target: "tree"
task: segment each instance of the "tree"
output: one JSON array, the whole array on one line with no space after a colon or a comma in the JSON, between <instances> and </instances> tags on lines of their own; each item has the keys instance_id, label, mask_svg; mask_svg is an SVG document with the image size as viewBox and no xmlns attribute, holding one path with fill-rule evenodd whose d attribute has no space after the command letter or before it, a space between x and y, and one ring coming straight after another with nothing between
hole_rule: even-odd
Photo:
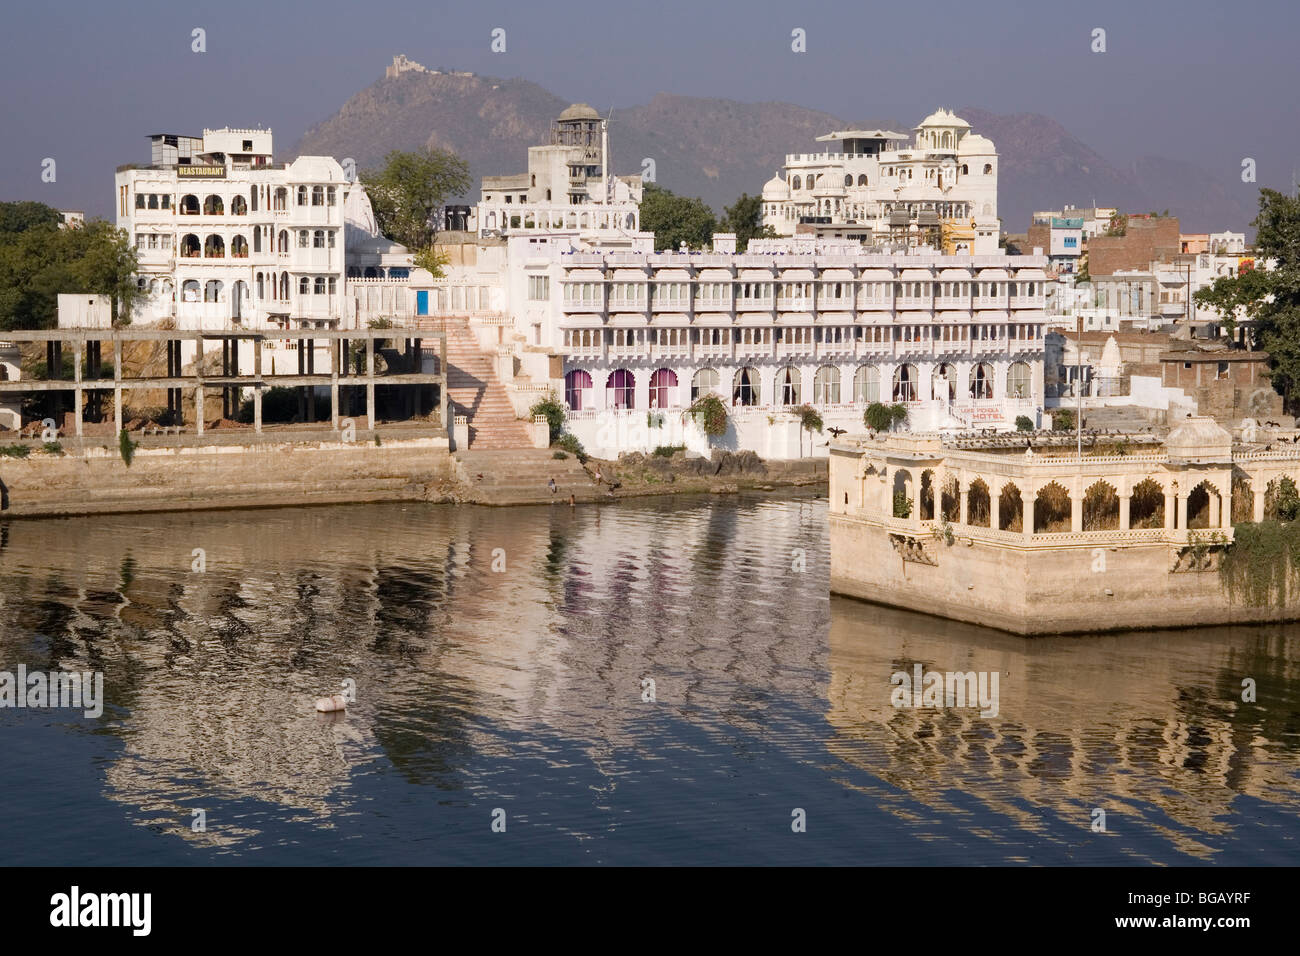
<instances>
[{"instance_id":1,"label":"tree","mask_svg":"<svg viewBox=\"0 0 1300 956\"><path fill-rule=\"evenodd\" d=\"M31 201L0 202L0 243L14 234L21 233L31 228L43 226L56 229L62 221L62 216L58 210L42 203Z\"/></svg>"},{"instance_id":2,"label":"tree","mask_svg":"<svg viewBox=\"0 0 1300 956\"><path fill-rule=\"evenodd\" d=\"M686 410L685 415L691 417L709 439L725 435L728 427L728 414L726 406L717 395L710 393L699 398Z\"/></svg>"},{"instance_id":3,"label":"tree","mask_svg":"<svg viewBox=\"0 0 1300 956\"><path fill-rule=\"evenodd\" d=\"M1074 412L1069 409L1058 409L1053 417L1053 430L1058 431L1070 431L1075 429L1075 419Z\"/></svg>"},{"instance_id":4,"label":"tree","mask_svg":"<svg viewBox=\"0 0 1300 956\"><path fill-rule=\"evenodd\" d=\"M1034 423L1028 416L1020 415L1015 420L1015 424L1018 431L1034 431Z\"/></svg>"},{"instance_id":5,"label":"tree","mask_svg":"<svg viewBox=\"0 0 1300 956\"><path fill-rule=\"evenodd\" d=\"M822 433L824 425L823 420L819 413L811 405L805 404L793 409L793 413L800 421L800 454L802 458L802 435L804 431L809 431L810 437L813 432Z\"/></svg>"},{"instance_id":6,"label":"tree","mask_svg":"<svg viewBox=\"0 0 1300 956\"><path fill-rule=\"evenodd\" d=\"M112 297L114 319L119 325L129 321L131 307L139 294L134 275L138 269L137 256L126 233L103 220L92 220L82 229L62 229L50 223L47 215L8 214L9 222L26 224L24 229L0 234L0 330L53 328L57 323L57 296L61 293L103 294ZM14 206L40 204L8 204Z\"/></svg>"},{"instance_id":7,"label":"tree","mask_svg":"<svg viewBox=\"0 0 1300 956\"><path fill-rule=\"evenodd\" d=\"M888 405L873 401L864 412L864 425L877 432L890 430L907 419L908 413L906 405L899 403Z\"/></svg>"},{"instance_id":8,"label":"tree","mask_svg":"<svg viewBox=\"0 0 1300 956\"><path fill-rule=\"evenodd\" d=\"M436 247L431 245L417 251L413 257L413 262L416 267L424 269L430 273L433 278L441 278L445 276L444 268L449 262L449 258L446 253L438 251Z\"/></svg>"},{"instance_id":9,"label":"tree","mask_svg":"<svg viewBox=\"0 0 1300 956\"><path fill-rule=\"evenodd\" d=\"M1246 341L1257 344L1270 354L1270 376L1274 388L1288 399L1300 379L1300 199L1269 189L1260 189L1259 214L1252 223L1257 229L1256 252L1260 258L1277 260L1273 269L1248 269L1235 276L1220 277L1209 287L1197 291L1193 297L1197 305L1218 310L1222 324L1231 336L1240 317L1253 323Z\"/></svg>"},{"instance_id":10,"label":"tree","mask_svg":"<svg viewBox=\"0 0 1300 956\"><path fill-rule=\"evenodd\" d=\"M684 242L692 249L702 249L710 244L717 225L713 211L702 199L682 197L652 183L645 183L640 209L642 229L655 232L655 250L676 249Z\"/></svg>"},{"instance_id":11,"label":"tree","mask_svg":"<svg viewBox=\"0 0 1300 956\"><path fill-rule=\"evenodd\" d=\"M549 440L552 444L560 437L566 417L565 407L552 391L543 399L534 404L530 409L530 417L541 415L547 419Z\"/></svg>"},{"instance_id":12,"label":"tree","mask_svg":"<svg viewBox=\"0 0 1300 956\"><path fill-rule=\"evenodd\" d=\"M762 225L762 201L760 196L750 196L743 192L732 206L724 207L724 214L718 224L717 231L735 233L737 240L737 251L742 252L746 251L749 241L755 238L777 238L777 233L771 227Z\"/></svg>"},{"instance_id":13,"label":"tree","mask_svg":"<svg viewBox=\"0 0 1300 956\"><path fill-rule=\"evenodd\" d=\"M1107 228L1105 235L1109 237L1122 237L1126 235L1128 216L1124 214L1116 214L1111 220Z\"/></svg>"},{"instance_id":14,"label":"tree","mask_svg":"<svg viewBox=\"0 0 1300 956\"><path fill-rule=\"evenodd\" d=\"M447 200L467 191L471 183L468 163L450 151L430 148L411 152L393 150L386 155L383 168L362 173L380 233L414 250L422 250L431 245L437 229L436 216Z\"/></svg>"}]
</instances>

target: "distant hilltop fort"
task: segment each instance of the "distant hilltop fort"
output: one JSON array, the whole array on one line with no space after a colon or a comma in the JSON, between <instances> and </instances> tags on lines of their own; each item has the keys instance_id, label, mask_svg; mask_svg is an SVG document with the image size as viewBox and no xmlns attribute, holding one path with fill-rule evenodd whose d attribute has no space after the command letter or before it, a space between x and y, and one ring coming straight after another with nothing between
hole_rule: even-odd
<instances>
[{"instance_id":1,"label":"distant hilltop fort","mask_svg":"<svg viewBox=\"0 0 1300 956\"><path fill-rule=\"evenodd\" d=\"M435 75L445 75L472 77L474 73L467 71L448 71L429 69L421 64L411 60L405 54L398 54L393 57L393 61L386 69L385 78L394 78L405 72L417 72Z\"/></svg>"}]
</instances>

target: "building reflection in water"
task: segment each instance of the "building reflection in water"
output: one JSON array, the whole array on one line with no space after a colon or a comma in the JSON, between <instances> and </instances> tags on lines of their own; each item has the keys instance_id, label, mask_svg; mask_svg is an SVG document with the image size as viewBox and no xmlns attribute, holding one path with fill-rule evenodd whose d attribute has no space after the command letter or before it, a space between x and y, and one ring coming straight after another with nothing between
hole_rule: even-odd
<instances>
[{"instance_id":1,"label":"building reflection in water","mask_svg":"<svg viewBox=\"0 0 1300 956\"><path fill-rule=\"evenodd\" d=\"M213 846L252 845L259 836L258 813L198 834L191 831L191 810L254 800L280 808L280 818L333 827L357 808L351 785L358 774L392 772L466 803L490 784L464 772L472 757L507 753L530 735L574 740L615 787L614 752L623 762L643 750L642 678L654 678L658 697L680 714L717 714L732 727L763 732L771 695L810 703L824 698L826 612L824 502L739 499L720 504L701 498L593 508L490 509L395 505L12 522L0 562L0 664L104 670L107 708L94 730L117 741L105 763L106 791L137 822ZM315 714L313 700L354 679L359 699L342 719ZM791 572L796 549L813 573ZM206 568L192 570L201 547Z\"/></svg>"},{"instance_id":2,"label":"building reflection in water","mask_svg":"<svg viewBox=\"0 0 1300 956\"><path fill-rule=\"evenodd\" d=\"M1089 836L1093 808L1106 809L1109 833L1140 828L1160 834L1182 853L1205 858L1212 852L1202 839L1231 829L1233 802L1243 795L1296 810L1300 739L1300 643L1294 628L1232 628L1030 639L836 597L831 603L829 721L835 731L828 747L839 758L880 778L879 799L908 820L907 798L950 812L972 799L1030 831L1046 835L1045 812L1079 826L1079 843ZM999 671L1000 699L997 717L981 717L977 708L894 708L890 678L898 670L912 675L918 662L925 671ZM1257 681L1258 704L1241 702L1243 678ZM1141 858L1141 842L1124 839L1121 852Z\"/></svg>"}]
</instances>

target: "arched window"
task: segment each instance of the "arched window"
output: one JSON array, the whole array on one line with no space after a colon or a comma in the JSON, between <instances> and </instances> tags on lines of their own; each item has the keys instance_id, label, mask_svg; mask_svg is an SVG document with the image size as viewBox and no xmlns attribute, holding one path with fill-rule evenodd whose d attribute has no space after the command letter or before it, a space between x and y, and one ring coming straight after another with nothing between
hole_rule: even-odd
<instances>
[{"instance_id":1,"label":"arched window","mask_svg":"<svg viewBox=\"0 0 1300 956\"><path fill-rule=\"evenodd\" d=\"M971 374L971 379L969 393L972 399L991 399L993 395L993 369L988 363L978 363Z\"/></svg>"},{"instance_id":2,"label":"arched window","mask_svg":"<svg viewBox=\"0 0 1300 956\"><path fill-rule=\"evenodd\" d=\"M193 234L187 234L182 238L180 246L180 253L183 258L196 258L201 256L202 246L197 236Z\"/></svg>"},{"instance_id":3,"label":"arched window","mask_svg":"<svg viewBox=\"0 0 1300 956\"><path fill-rule=\"evenodd\" d=\"M793 177L791 186L793 190L797 190L801 189L801 177L797 175Z\"/></svg>"},{"instance_id":4,"label":"arched window","mask_svg":"<svg viewBox=\"0 0 1300 956\"><path fill-rule=\"evenodd\" d=\"M284 211L287 206L287 189L284 187L279 187L275 190L274 199L274 211Z\"/></svg>"},{"instance_id":5,"label":"arched window","mask_svg":"<svg viewBox=\"0 0 1300 956\"><path fill-rule=\"evenodd\" d=\"M692 380L691 393L691 399L692 403L707 394L716 392L719 384L719 376L717 370L712 368L702 368L695 372Z\"/></svg>"},{"instance_id":6,"label":"arched window","mask_svg":"<svg viewBox=\"0 0 1300 956\"><path fill-rule=\"evenodd\" d=\"M960 168L961 173L963 176L969 174L968 164L962 164Z\"/></svg>"},{"instance_id":7,"label":"arched window","mask_svg":"<svg viewBox=\"0 0 1300 956\"><path fill-rule=\"evenodd\" d=\"M241 235L235 235L231 241L231 256L234 258L247 258L249 253L248 243L245 237Z\"/></svg>"},{"instance_id":8,"label":"arched window","mask_svg":"<svg viewBox=\"0 0 1300 956\"><path fill-rule=\"evenodd\" d=\"M915 366L908 364L902 364L895 370L893 378L892 397L893 402L914 402L918 400L917 385L918 374Z\"/></svg>"},{"instance_id":9,"label":"arched window","mask_svg":"<svg viewBox=\"0 0 1300 956\"><path fill-rule=\"evenodd\" d=\"M325 234L324 230L315 230L313 233L313 247L318 249L325 248Z\"/></svg>"},{"instance_id":10,"label":"arched window","mask_svg":"<svg viewBox=\"0 0 1300 956\"><path fill-rule=\"evenodd\" d=\"M1031 397L1032 383L1031 371L1028 364L1023 362L1016 362L1011 365L1007 374L1007 396L1019 399L1027 399Z\"/></svg>"},{"instance_id":11,"label":"arched window","mask_svg":"<svg viewBox=\"0 0 1300 956\"><path fill-rule=\"evenodd\" d=\"M651 375L649 400L651 408L666 408L678 406L677 395L678 378L675 372L666 368L660 368Z\"/></svg>"},{"instance_id":12,"label":"arched window","mask_svg":"<svg viewBox=\"0 0 1300 956\"><path fill-rule=\"evenodd\" d=\"M196 302L200 301L201 295L201 290L200 283L196 280L185 280L182 285L182 291L181 300L184 302Z\"/></svg>"},{"instance_id":13,"label":"arched window","mask_svg":"<svg viewBox=\"0 0 1300 956\"><path fill-rule=\"evenodd\" d=\"M299 277L298 290L300 295L306 295L310 293L310 278L306 276Z\"/></svg>"},{"instance_id":14,"label":"arched window","mask_svg":"<svg viewBox=\"0 0 1300 956\"><path fill-rule=\"evenodd\" d=\"M221 215L224 211L224 205L220 196L212 194L205 198L203 206L203 215Z\"/></svg>"},{"instance_id":15,"label":"arched window","mask_svg":"<svg viewBox=\"0 0 1300 956\"><path fill-rule=\"evenodd\" d=\"M180 214L185 215L197 215L200 211L200 207L198 197L192 194L188 194L183 196L180 202L179 209Z\"/></svg>"},{"instance_id":16,"label":"arched window","mask_svg":"<svg viewBox=\"0 0 1300 956\"><path fill-rule=\"evenodd\" d=\"M205 239L204 246L204 258L221 258L225 256L225 247L224 240L218 235L212 234Z\"/></svg>"},{"instance_id":17,"label":"arched window","mask_svg":"<svg viewBox=\"0 0 1300 956\"><path fill-rule=\"evenodd\" d=\"M851 174L846 174L844 178L844 186L848 187L853 185L853 178Z\"/></svg>"},{"instance_id":18,"label":"arched window","mask_svg":"<svg viewBox=\"0 0 1300 956\"><path fill-rule=\"evenodd\" d=\"M237 195L233 197L231 205L231 215L246 215L248 211L247 202L242 195Z\"/></svg>"},{"instance_id":19,"label":"arched window","mask_svg":"<svg viewBox=\"0 0 1300 956\"><path fill-rule=\"evenodd\" d=\"M989 527L991 516L991 500L988 486L983 480L977 478L970 484L967 495L967 523L972 526Z\"/></svg>"},{"instance_id":20,"label":"arched window","mask_svg":"<svg viewBox=\"0 0 1300 956\"><path fill-rule=\"evenodd\" d=\"M250 188L249 204L253 212L259 211L259 187L255 186Z\"/></svg>"},{"instance_id":21,"label":"arched window","mask_svg":"<svg viewBox=\"0 0 1300 956\"><path fill-rule=\"evenodd\" d=\"M572 411L581 411L591 405L591 399L592 379L590 373L584 370L577 369L567 372L565 378L565 402Z\"/></svg>"},{"instance_id":22,"label":"arched window","mask_svg":"<svg viewBox=\"0 0 1300 956\"><path fill-rule=\"evenodd\" d=\"M253 253L261 253L262 249L262 244L261 240L262 236L262 227L255 227L253 233Z\"/></svg>"},{"instance_id":23,"label":"arched window","mask_svg":"<svg viewBox=\"0 0 1300 956\"><path fill-rule=\"evenodd\" d=\"M615 369L609 376L607 380L607 392L606 403L607 407L618 409L625 408L629 409L634 408L635 386L635 381L633 373L626 369Z\"/></svg>"},{"instance_id":24,"label":"arched window","mask_svg":"<svg viewBox=\"0 0 1300 956\"><path fill-rule=\"evenodd\" d=\"M324 276L317 276L314 280L314 284L313 293L316 295L324 295L326 292L326 282Z\"/></svg>"},{"instance_id":25,"label":"arched window","mask_svg":"<svg viewBox=\"0 0 1300 956\"><path fill-rule=\"evenodd\" d=\"M855 371L853 387L853 402L858 403L871 403L880 401L880 382L878 370L873 366L861 366Z\"/></svg>"},{"instance_id":26,"label":"arched window","mask_svg":"<svg viewBox=\"0 0 1300 956\"><path fill-rule=\"evenodd\" d=\"M840 373L838 368L831 366L823 366L817 370L814 380L814 403L823 405L836 404L840 403Z\"/></svg>"},{"instance_id":27,"label":"arched window","mask_svg":"<svg viewBox=\"0 0 1300 956\"><path fill-rule=\"evenodd\" d=\"M224 285L218 280L209 280L204 287L204 302L218 302Z\"/></svg>"},{"instance_id":28,"label":"arched window","mask_svg":"<svg viewBox=\"0 0 1300 956\"><path fill-rule=\"evenodd\" d=\"M280 278L280 300L288 302L290 294L289 290L290 288L288 273L281 273Z\"/></svg>"},{"instance_id":29,"label":"arched window","mask_svg":"<svg viewBox=\"0 0 1300 956\"><path fill-rule=\"evenodd\" d=\"M312 187L311 200L311 206L324 206L324 190L323 186L318 185Z\"/></svg>"},{"instance_id":30,"label":"arched window","mask_svg":"<svg viewBox=\"0 0 1300 956\"><path fill-rule=\"evenodd\" d=\"M992 164L985 164L983 171L985 175L989 175L993 172L993 168Z\"/></svg>"},{"instance_id":31,"label":"arched window","mask_svg":"<svg viewBox=\"0 0 1300 956\"><path fill-rule=\"evenodd\" d=\"M799 370L791 366L786 366L777 372L775 383L778 403L785 406L800 405L801 385L801 376Z\"/></svg>"},{"instance_id":32,"label":"arched window","mask_svg":"<svg viewBox=\"0 0 1300 956\"><path fill-rule=\"evenodd\" d=\"M289 251L289 235L287 230L281 230L278 237L278 252L286 255Z\"/></svg>"},{"instance_id":33,"label":"arched window","mask_svg":"<svg viewBox=\"0 0 1300 956\"><path fill-rule=\"evenodd\" d=\"M859 174L857 181L857 186L864 187L868 185L868 178L866 174Z\"/></svg>"},{"instance_id":34,"label":"arched window","mask_svg":"<svg viewBox=\"0 0 1300 956\"><path fill-rule=\"evenodd\" d=\"M935 400L951 402L956 401L956 384L957 372L955 367L948 363L942 363L935 367L932 378L932 395Z\"/></svg>"},{"instance_id":35,"label":"arched window","mask_svg":"<svg viewBox=\"0 0 1300 956\"><path fill-rule=\"evenodd\" d=\"M759 375L756 369L750 366L746 366L739 369L735 376L733 384L733 405L748 406L757 405L760 400L760 386Z\"/></svg>"},{"instance_id":36,"label":"arched window","mask_svg":"<svg viewBox=\"0 0 1300 956\"><path fill-rule=\"evenodd\" d=\"M256 274L255 286L257 299L262 301L265 297L265 286L263 273L260 272Z\"/></svg>"},{"instance_id":37,"label":"arched window","mask_svg":"<svg viewBox=\"0 0 1300 956\"><path fill-rule=\"evenodd\" d=\"M297 206L306 206L308 201L308 188L304 185L300 185L297 189Z\"/></svg>"}]
</instances>

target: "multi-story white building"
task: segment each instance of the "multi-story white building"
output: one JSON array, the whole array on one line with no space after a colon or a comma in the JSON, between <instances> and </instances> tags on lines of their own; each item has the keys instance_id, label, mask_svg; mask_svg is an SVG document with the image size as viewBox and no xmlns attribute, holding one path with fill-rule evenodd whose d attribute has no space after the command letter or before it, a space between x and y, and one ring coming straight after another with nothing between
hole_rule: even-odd
<instances>
[{"instance_id":1,"label":"multi-story white building","mask_svg":"<svg viewBox=\"0 0 1300 956\"><path fill-rule=\"evenodd\" d=\"M997 187L998 157L993 142L971 131L970 124L946 110L938 110L916 127L915 142L909 145L905 134L883 130L840 130L818 137L818 142L841 142L841 151L787 155L785 169L766 184L762 192L764 224L787 236L800 232L872 242L904 242L911 245L928 244L959 253L992 254L998 249Z\"/></svg>"},{"instance_id":2,"label":"multi-story white building","mask_svg":"<svg viewBox=\"0 0 1300 956\"><path fill-rule=\"evenodd\" d=\"M337 326L344 313L345 244L344 206L350 186L339 163L330 157L303 156L287 164L273 164L271 130L205 129L201 138L160 134L152 137L152 162L147 165L125 165L117 170L117 225L130 235L139 256L138 282L145 293L132 318L147 325L169 318L181 329L278 328L329 328Z\"/></svg>"}]
</instances>

